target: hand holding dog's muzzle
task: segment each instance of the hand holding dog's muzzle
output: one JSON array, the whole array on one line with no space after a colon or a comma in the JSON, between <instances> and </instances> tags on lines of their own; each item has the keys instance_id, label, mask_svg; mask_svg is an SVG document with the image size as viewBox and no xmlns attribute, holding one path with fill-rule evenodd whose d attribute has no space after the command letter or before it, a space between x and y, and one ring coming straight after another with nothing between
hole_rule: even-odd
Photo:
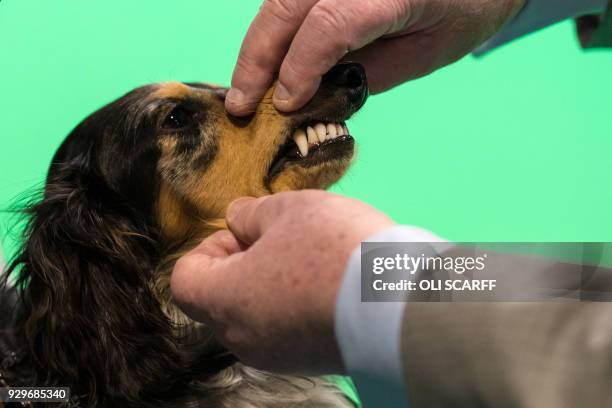
<instances>
[{"instance_id":1,"label":"hand holding dog's muzzle","mask_svg":"<svg viewBox=\"0 0 612 408\"><path fill-rule=\"evenodd\" d=\"M251 25L242 45L232 79L232 88L226 98L226 109L233 115L242 116L253 112L278 72L278 84L274 97L274 104L280 111L289 112L299 109L309 101L315 93L324 74L341 60L357 62L365 66L372 93L381 92L406 81L420 77L453 62L467 54L494 34L523 7L525 0L466 0L450 2L446 0L405 0L399 1L365 0L267 0L263 4Z\"/></svg>"},{"instance_id":2,"label":"hand holding dog's muzzle","mask_svg":"<svg viewBox=\"0 0 612 408\"><path fill-rule=\"evenodd\" d=\"M172 288L174 299L190 317L209 325L220 341L246 364L262 369L285 373L318 374L343 373L343 365L334 335L334 314L336 297L349 256L362 240L394 223L385 215L361 202L322 191L307 190L280 194L259 198L242 198L232 203L227 214L228 230L215 233L178 261L172 274Z\"/></svg>"}]
</instances>

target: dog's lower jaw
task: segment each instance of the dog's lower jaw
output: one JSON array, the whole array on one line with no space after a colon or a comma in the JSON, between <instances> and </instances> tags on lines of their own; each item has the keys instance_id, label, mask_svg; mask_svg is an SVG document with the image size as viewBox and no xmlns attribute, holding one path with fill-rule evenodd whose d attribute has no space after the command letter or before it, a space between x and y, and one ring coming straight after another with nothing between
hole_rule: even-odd
<instances>
[{"instance_id":1,"label":"dog's lower jaw","mask_svg":"<svg viewBox=\"0 0 612 408\"><path fill-rule=\"evenodd\" d=\"M304 167L294 163L288 164L284 170L269 183L270 192L275 193L306 189L327 189L336 182L344 175L352 160L352 156L340 158L327 162L308 167Z\"/></svg>"}]
</instances>

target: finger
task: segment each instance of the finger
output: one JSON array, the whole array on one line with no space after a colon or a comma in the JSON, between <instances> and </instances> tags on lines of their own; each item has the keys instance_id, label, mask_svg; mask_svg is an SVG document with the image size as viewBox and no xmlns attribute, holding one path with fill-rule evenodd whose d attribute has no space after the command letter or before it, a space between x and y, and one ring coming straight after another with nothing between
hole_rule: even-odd
<instances>
[{"instance_id":1,"label":"finger","mask_svg":"<svg viewBox=\"0 0 612 408\"><path fill-rule=\"evenodd\" d=\"M199 321L209 321L208 305L214 301L213 295L219 295L219 286L222 282L220 276L223 276L227 263L222 261L233 255L240 253L243 249L242 245L230 231L219 231L206 239L194 249L179 259L174 266L171 278L171 290L174 301L183 309L186 314Z\"/></svg>"},{"instance_id":2,"label":"finger","mask_svg":"<svg viewBox=\"0 0 612 408\"><path fill-rule=\"evenodd\" d=\"M241 251L245 250L245 247L231 231L223 230L214 233L205 239L196 247L186 255L203 255L215 258L224 258Z\"/></svg>"},{"instance_id":3,"label":"finger","mask_svg":"<svg viewBox=\"0 0 612 408\"><path fill-rule=\"evenodd\" d=\"M208 286L210 280L206 277L210 275L213 267L215 258L204 254L195 254L191 253L182 257L175 263L171 277L170 284L173 301L188 315L194 319L199 321L203 321L207 320L206 309L205 303L208 299L206 292L210 290Z\"/></svg>"},{"instance_id":4,"label":"finger","mask_svg":"<svg viewBox=\"0 0 612 408\"><path fill-rule=\"evenodd\" d=\"M432 59L437 54L429 54L436 45L425 44L424 39L417 33L400 37L380 39L346 56L347 60L359 63L365 68L370 93L374 94L382 92L409 80L415 79L425 75L431 71Z\"/></svg>"},{"instance_id":5,"label":"finger","mask_svg":"<svg viewBox=\"0 0 612 408\"><path fill-rule=\"evenodd\" d=\"M322 0L313 6L294 38L280 69L279 79L274 96L274 103L278 110L287 112L299 109L310 100L318 88L322 75L328 71L349 51L357 49L385 34L401 28L402 19L398 18L404 10L392 5L403 2L371 1L362 0L350 2L334 0Z\"/></svg>"},{"instance_id":6,"label":"finger","mask_svg":"<svg viewBox=\"0 0 612 408\"><path fill-rule=\"evenodd\" d=\"M373 43L351 53L346 58L363 65L366 72L370 92L374 94L382 92L407 81L417 79L453 62L467 54L471 49L469 45L453 50L448 49L445 41L440 41L438 35L418 32L398 37L380 39Z\"/></svg>"},{"instance_id":7,"label":"finger","mask_svg":"<svg viewBox=\"0 0 612 408\"><path fill-rule=\"evenodd\" d=\"M270 87L290 44L292 39L310 9L318 0L268 0L263 3L261 9L251 24L242 44L232 79L231 88L226 97L225 104L228 112L237 116L243 116L253 112L266 91Z\"/></svg>"}]
</instances>

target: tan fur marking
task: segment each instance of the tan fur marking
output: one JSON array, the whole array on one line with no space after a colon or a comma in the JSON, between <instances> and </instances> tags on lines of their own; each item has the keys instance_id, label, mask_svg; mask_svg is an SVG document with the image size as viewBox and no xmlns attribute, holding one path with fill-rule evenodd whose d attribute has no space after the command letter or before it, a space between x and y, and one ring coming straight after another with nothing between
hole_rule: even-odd
<instances>
[{"instance_id":1,"label":"tan fur marking","mask_svg":"<svg viewBox=\"0 0 612 408\"><path fill-rule=\"evenodd\" d=\"M203 172L193 171L178 179L163 182L158 201L158 213L163 232L172 240L186 239L195 235L203 237L225 227L224 223L211 223L213 219L223 220L229 202L241 196L260 196L278 192L310 188L326 189L342 176L350 164L350 158L343 158L305 168L297 164L289 164L270 184L266 184L269 167L278 149L288 139L288 127L291 117L276 110L272 103L273 87L266 93L255 114L251 119L239 123L228 116L221 101L211 102L207 112L209 121L214 121L215 137L219 150ZM161 168L178 168L184 165L175 154L176 140L169 137L161 140L162 156L159 163ZM157 94L175 95L185 91L186 86L179 83L163 84Z\"/></svg>"},{"instance_id":2,"label":"tan fur marking","mask_svg":"<svg viewBox=\"0 0 612 408\"><path fill-rule=\"evenodd\" d=\"M159 98L181 98L187 95L192 92L190 87L182 83L173 81L174 82L169 82L160 84L158 89L153 93L153 96Z\"/></svg>"},{"instance_id":3,"label":"tan fur marking","mask_svg":"<svg viewBox=\"0 0 612 408\"><path fill-rule=\"evenodd\" d=\"M160 225L165 234L170 238L181 240L180 239L188 237L193 226L193 222L187 217L183 202L182 204L178 197L166 183L162 183L160 190L160 194L158 200L158 216Z\"/></svg>"},{"instance_id":4,"label":"tan fur marking","mask_svg":"<svg viewBox=\"0 0 612 408\"><path fill-rule=\"evenodd\" d=\"M350 158L341 158L307 168L290 162L268 186L267 176L272 161L280 146L287 140L290 115L281 114L273 107L270 88L252 118L238 121L229 117L225 112L222 101L217 98L208 99L206 117L209 122L201 125L203 132L214 130L217 151L211 161L199 171L176 152L178 135L163 136L159 143L162 153L158 164L162 177L157 205L158 221L163 234L166 254L150 284L168 318L174 322L177 336L201 345L203 349L215 342L206 326L191 320L173 303L170 288L170 276L176 260L197 245L206 237L218 230L227 228L224 218L227 207L232 200L242 196L260 196L282 191L310 188L327 188L340 178L350 164ZM347 408L353 406L334 385L320 379L272 375L246 367L238 363L200 384L209 391L209 401L201 406L243 408ZM206 91L192 90L180 83L162 84L155 97L181 98L191 91L207 99ZM212 135L203 133L203 140Z\"/></svg>"}]
</instances>

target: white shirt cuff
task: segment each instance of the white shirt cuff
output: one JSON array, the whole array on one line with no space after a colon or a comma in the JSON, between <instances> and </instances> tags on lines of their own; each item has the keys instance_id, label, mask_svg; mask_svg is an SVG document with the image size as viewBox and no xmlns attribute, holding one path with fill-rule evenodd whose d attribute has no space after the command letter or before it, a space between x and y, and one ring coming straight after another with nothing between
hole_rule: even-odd
<instances>
[{"instance_id":1,"label":"white shirt cuff","mask_svg":"<svg viewBox=\"0 0 612 408\"><path fill-rule=\"evenodd\" d=\"M336 334L344 363L356 386L364 407L389 408L409 407L404 384L400 343L401 336L400 332L405 303L399 302L361 302L361 247L352 252L339 293L336 305ZM425 230L414 227L394 226L366 239L370 242L441 242L440 238Z\"/></svg>"},{"instance_id":2,"label":"white shirt cuff","mask_svg":"<svg viewBox=\"0 0 612 408\"><path fill-rule=\"evenodd\" d=\"M608 0L527 0L526 4L522 10L493 37L479 47L474 52L475 55L481 55L490 50L515 39L561 21L569 18L573 18L590 14L596 14L605 12L608 5Z\"/></svg>"}]
</instances>

